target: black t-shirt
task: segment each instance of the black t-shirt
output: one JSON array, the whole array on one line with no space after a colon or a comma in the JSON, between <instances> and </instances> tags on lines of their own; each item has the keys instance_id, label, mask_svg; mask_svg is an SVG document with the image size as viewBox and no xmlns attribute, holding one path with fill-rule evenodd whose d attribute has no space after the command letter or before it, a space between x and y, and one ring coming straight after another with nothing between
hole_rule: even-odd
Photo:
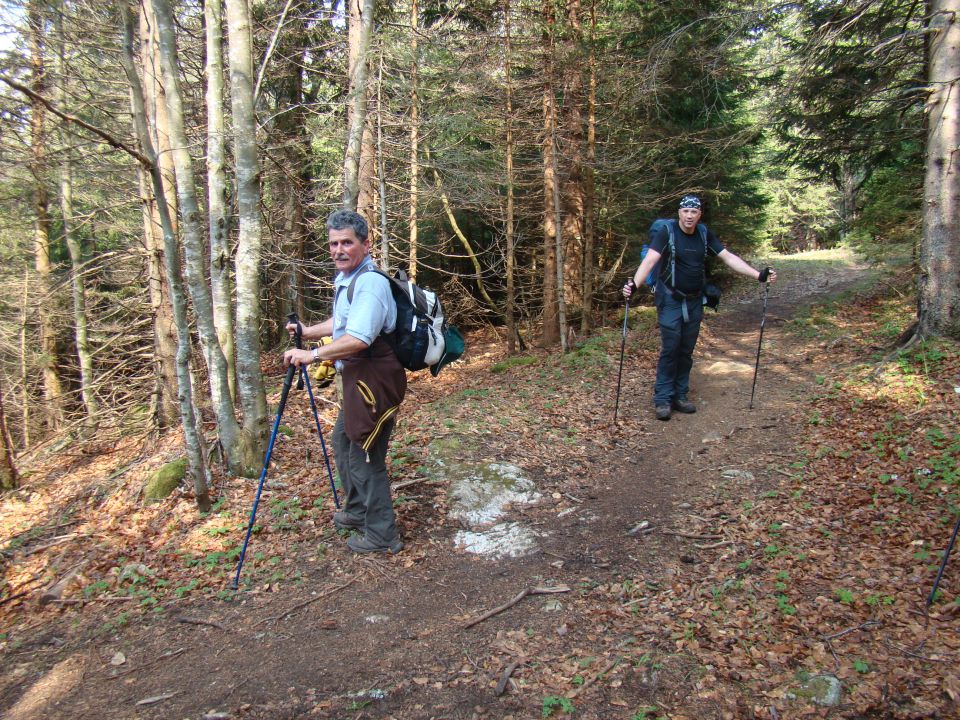
<instances>
[{"instance_id":1,"label":"black t-shirt","mask_svg":"<svg viewBox=\"0 0 960 720\"><path fill-rule=\"evenodd\" d=\"M710 256L716 256L725 249L717 237L703 224L698 224L693 234L687 234L681 230L678 220L670 220L677 253L675 269L675 289L687 294L699 292L703 287L705 275L705 257L708 252ZM668 229L665 224L650 239L650 248L662 254L659 277L665 284L670 285L670 254ZM701 227L705 230L707 239L706 248L701 234Z\"/></svg>"}]
</instances>

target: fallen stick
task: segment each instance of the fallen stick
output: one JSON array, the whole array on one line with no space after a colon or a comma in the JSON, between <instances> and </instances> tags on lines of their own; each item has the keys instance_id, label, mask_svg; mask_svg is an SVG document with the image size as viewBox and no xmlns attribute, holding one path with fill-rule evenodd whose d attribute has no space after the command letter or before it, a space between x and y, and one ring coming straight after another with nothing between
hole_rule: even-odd
<instances>
[{"instance_id":1,"label":"fallen stick","mask_svg":"<svg viewBox=\"0 0 960 720\"><path fill-rule=\"evenodd\" d=\"M141 700L136 703L137 706L144 706L158 703L172 698L181 693L183 691L178 691L176 692L163 694L146 698Z\"/></svg>"},{"instance_id":2,"label":"fallen stick","mask_svg":"<svg viewBox=\"0 0 960 720\"><path fill-rule=\"evenodd\" d=\"M129 669L123 672L112 674L107 676L107 679L114 679L134 673L144 669L164 660L177 656L185 652L185 648L181 648L175 651L169 651L138 667Z\"/></svg>"},{"instance_id":3,"label":"fallen stick","mask_svg":"<svg viewBox=\"0 0 960 720\"><path fill-rule=\"evenodd\" d=\"M77 533L70 533L70 534L59 536L51 539L45 543L32 548L25 553L26 556L29 556L49 548L68 541L76 537Z\"/></svg>"},{"instance_id":4,"label":"fallen stick","mask_svg":"<svg viewBox=\"0 0 960 720\"><path fill-rule=\"evenodd\" d=\"M56 604L67 605L84 604L98 602L125 602L140 599L134 596L96 596L98 597L82 598L54 599L47 601Z\"/></svg>"},{"instance_id":5,"label":"fallen stick","mask_svg":"<svg viewBox=\"0 0 960 720\"><path fill-rule=\"evenodd\" d=\"M722 535L700 535L668 530L661 530L662 534L680 537L688 539L701 540L706 541L711 540L715 541L724 539Z\"/></svg>"},{"instance_id":6,"label":"fallen stick","mask_svg":"<svg viewBox=\"0 0 960 720\"><path fill-rule=\"evenodd\" d=\"M192 618L184 616L176 617L177 622L193 625L214 627L221 630L225 630L224 626L215 622Z\"/></svg>"},{"instance_id":7,"label":"fallen stick","mask_svg":"<svg viewBox=\"0 0 960 720\"><path fill-rule=\"evenodd\" d=\"M524 663L518 661L510 664L505 668L494 691L495 697L500 697L505 691L507 684L516 668Z\"/></svg>"},{"instance_id":8,"label":"fallen stick","mask_svg":"<svg viewBox=\"0 0 960 720\"><path fill-rule=\"evenodd\" d=\"M557 586L552 588L542 587L530 587L526 588L510 601L485 613L479 617L471 621L464 626L464 629L468 629L506 610L515 605L529 595L565 593L570 591L569 586Z\"/></svg>"},{"instance_id":9,"label":"fallen stick","mask_svg":"<svg viewBox=\"0 0 960 720\"><path fill-rule=\"evenodd\" d=\"M423 482L431 484L437 484L444 481L434 478L430 478L424 477L422 478L415 478L408 480L402 481L391 486L394 491L408 486Z\"/></svg>"},{"instance_id":10,"label":"fallen stick","mask_svg":"<svg viewBox=\"0 0 960 720\"><path fill-rule=\"evenodd\" d=\"M254 624L253 627L257 627L267 622L282 620L298 610L328 596L353 584L359 578L354 578L345 583L323 592L319 595L296 605L278 616L266 618Z\"/></svg>"},{"instance_id":11,"label":"fallen stick","mask_svg":"<svg viewBox=\"0 0 960 720\"><path fill-rule=\"evenodd\" d=\"M724 540L725 541L721 541L707 545L695 544L694 547L698 549L705 550L716 549L722 547L729 546L733 542Z\"/></svg>"},{"instance_id":12,"label":"fallen stick","mask_svg":"<svg viewBox=\"0 0 960 720\"><path fill-rule=\"evenodd\" d=\"M583 691L590 686L600 678L608 673L616 667L622 659L618 657L609 662L597 673L585 681L583 685L565 695L569 699L574 699Z\"/></svg>"},{"instance_id":13,"label":"fallen stick","mask_svg":"<svg viewBox=\"0 0 960 720\"><path fill-rule=\"evenodd\" d=\"M49 587L42 593L39 599L40 606L55 601L61 600L63 592L72 580L76 577L89 561L83 560L68 571L64 576Z\"/></svg>"}]
</instances>

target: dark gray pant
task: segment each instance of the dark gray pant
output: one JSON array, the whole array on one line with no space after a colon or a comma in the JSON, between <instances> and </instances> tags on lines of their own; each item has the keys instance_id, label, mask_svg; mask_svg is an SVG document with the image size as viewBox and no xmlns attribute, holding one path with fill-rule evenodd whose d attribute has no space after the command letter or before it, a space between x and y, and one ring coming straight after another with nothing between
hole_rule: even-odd
<instances>
[{"instance_id":1,"label":"dark gray pant","mask_svg":"<svg viewBox=\"0 0 960 720\"><path fill-rule=\"evenodd\" d=\"M693 353L698 338L703 312L702 302L699 296L686 300L688 320L683 317L683 301L674 299L668 292L658 291L656 301L661 338L661 348L657 369L654 397L654 405L670 404L672 400L686 400L689 389L689 378L693 362Z\"/></svg>"},{"instance_id":2,"label":"dark gray pant","mask_svg":"<svg viewBox=\"0 0 960 720\"><path fill-rule=\"evenodd\" d=\"M379 546L389 546L398 536L395 520L385 459L394 424L393 419L387 421L379 433L376 441L368 453L347 437L344 425L344 412L340 411L332 433L332 442L337 469L344 495L344 511L363 520L366 539Z\"/></svg>"}]
</instances>

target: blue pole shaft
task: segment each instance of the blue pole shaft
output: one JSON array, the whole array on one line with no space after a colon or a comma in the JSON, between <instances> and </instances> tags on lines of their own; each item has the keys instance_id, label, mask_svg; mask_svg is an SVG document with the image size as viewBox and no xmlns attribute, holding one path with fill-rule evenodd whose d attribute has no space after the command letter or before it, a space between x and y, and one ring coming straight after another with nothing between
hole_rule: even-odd
<instances>
[{"instance_id":1,"label":"blue pole shaft","mask_svg":"<svg viewBox=\"0 0 960 720\"><path fill-rule=\"evenodd\" d=\"M336 509L340 510L340 504L331 468L329 456L326 447L319 419L317 408L306 368L302 367L301 369L308 393L312 410L321 444L322 449L328 473L328 477L335 502Z\"/></svg>"},{"instance_id":2,"label":"blue pole shaft","mask_svg":"<svg viewBox=\"0 0 960 720\"><path fill-rule=\"evenodd\" d=\"M757 379L759 368L761 350L764 331L767 302L769 291L769 282L765 284L762 314L755 367L753 379L749 409L753 410L753 405Z\"/></svg>"},{"instance_id":3,"label":"blue pole shaft","mask_svg":"<svg viewBox=\"0 0 960 720\"><path fill-rule=\"evenodd\" d=\"M945 571L950 554L954 546L960 527L960 516L958 518L949 542L944 554L932 589L926 602L928 609L935 599L938 587Z\"/></svg>"},{"instance_id":4,"label":"blue pole shaft","mask_svg":"<svg viewBox=\"0 0 960 720\"><path fill-rule=\"evenodd\" d=\"M626 298L624 317L620 358L616 395L614 419L614 423L617 423L622 374L624 359L625 345L628 327L629 305L629 298Z\"/></svg>"},{"instance_id":5,"label":"blue pole shaft","mask_svg":"<svg viewBox=\"0 0 960 720\"><path fill-rule=\"evenodd\" d=\"M235 590L239 585L239 580L247 549L261 496L262 490L267 473L282 415L292 383L293 376L297 368L291 364L288 368L285 378L277 413L270 438L263 465L254 502L234 579L231 588Z\"/></svg>"}]
</instances>

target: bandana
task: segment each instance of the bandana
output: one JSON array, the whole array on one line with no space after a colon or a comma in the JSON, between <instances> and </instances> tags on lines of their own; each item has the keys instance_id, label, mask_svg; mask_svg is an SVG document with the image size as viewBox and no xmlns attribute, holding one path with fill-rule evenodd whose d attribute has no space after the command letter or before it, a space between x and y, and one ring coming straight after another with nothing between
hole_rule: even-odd
<instances>
[{"instance_id":1,"label":"bandana","mask_svg":"<svg viewBox=\"0 0 960 720\"><path fill-rule=\"evenodd\" d=\"M695 195L685 195L681 200L679 206L680 209L689 208L698 209L702 209L702 204L700 198Z\"/></svg>"}]
</instances>

